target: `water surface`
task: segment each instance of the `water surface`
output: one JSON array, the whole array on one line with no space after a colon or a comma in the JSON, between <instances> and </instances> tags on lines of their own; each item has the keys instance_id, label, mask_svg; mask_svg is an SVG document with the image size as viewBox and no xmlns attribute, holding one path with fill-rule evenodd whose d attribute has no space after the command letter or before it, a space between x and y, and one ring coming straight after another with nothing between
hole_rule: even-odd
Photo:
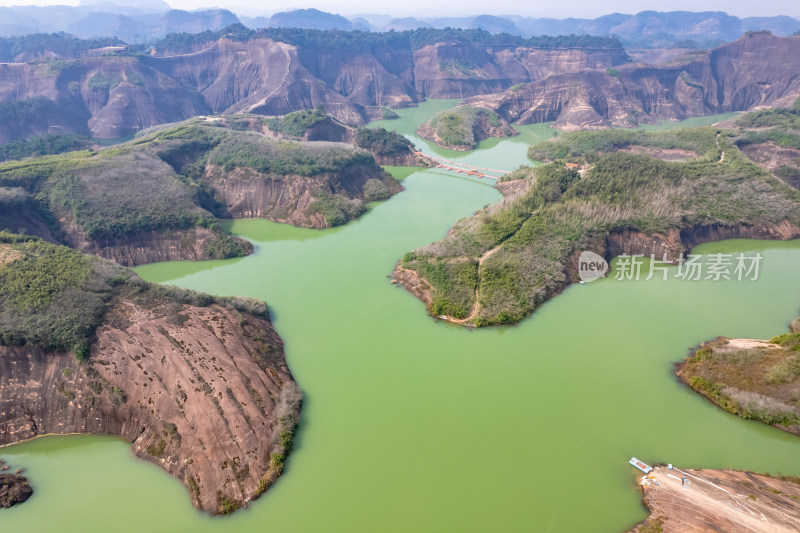
<instances>
[{"instance_id":1,"label":"water surface","mask_svg":"<svg viewBox=\"0 0 800 533\"><path fill-rule=\"evenodd\" d=\"M387 279L401 254L444 236L453 222L500 198L498 191L476 182L421 169L410 174L403 169L405 191L345 227L321 232L257 220L231 222L231 230L255 242L255 255L231 261L161 263L137 268L143 278L223 295L249 295L269 302L292 370L306 397L297 444L284 476L266 496L232 517L214 520L194 510L182 485L154 466L134 459L126 442L104 437L50 437L4 449L0 456L26 468L37 492L28 503L0 514L0 530L20 532L159 531L201 533L347 531L510 531L621 532L646 516L628 459L633 455L649 462L670 462L684 467L733 468L800 474L800 438L723 412L675 381L671 366L700 341L721 335L767 338L782 332L800 310L800 243L732 241L700 247L701 253L759 251L763 257L759 281L618 281L610 279L570 287L517 327L469 330L429 318L420 302ZM497 165L525 164L525 144L514 139L497 142L466 156ZM408 134L444 102L434 102L400 112L403 120L386 123Z\"/></svg>"}]
</instances>

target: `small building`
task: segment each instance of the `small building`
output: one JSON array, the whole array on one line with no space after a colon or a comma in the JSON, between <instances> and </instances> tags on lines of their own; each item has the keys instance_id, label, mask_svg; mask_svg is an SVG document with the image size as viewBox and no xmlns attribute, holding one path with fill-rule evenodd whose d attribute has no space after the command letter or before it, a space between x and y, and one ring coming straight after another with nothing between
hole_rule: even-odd
<instances>
[{"instance_id":1,"label":"small building","mask_svg":"<svg viewBox=\"0 0 800 533\"><path fill-rule=\"evenodd\" d=\"M565 165L565 169L570 170L578 170L580 167L580 165L576 163L566 163Z\"/></svg>"}]
</instances>

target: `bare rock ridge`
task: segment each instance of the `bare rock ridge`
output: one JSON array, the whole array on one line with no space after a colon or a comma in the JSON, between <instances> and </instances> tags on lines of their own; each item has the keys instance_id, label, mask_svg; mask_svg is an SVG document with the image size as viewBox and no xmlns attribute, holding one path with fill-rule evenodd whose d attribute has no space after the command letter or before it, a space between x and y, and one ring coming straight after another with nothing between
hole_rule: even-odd
<instances>
[{"instance_id":1,"label":"bare rock ridge","mask_svg":"<svg viewBox=\"0 0 800 533\"><path fill-rule=\"evenodd\" d=\"M583 70L611 68L630 61L623 48L539 49L515 45L494 46L477 43L441 42L413 49L406 42L396 46L389 41L372 49L354 46L292 45L257 35L244 41L226 37L178 50L157 45L150 56L123 54L65 58L46 67L29 63L23 56L10 63L0 63L0 101L30 101L39 97L55 104L50 121L32 122L19 132L0 120L0 143L49 132L88 132L99 138L116 138L158 124L179 121L201 114L249 112L274 116L322 105L334 118L352 125L381 117L381 106L406 107L428 98L462 98L501 90L550 75Z\"/></svg>"},{"instance_id":2,"label":"bare rock ridge","mask_svg":"<svg viewBox=\"0 0 800 533\"><path fill-rule=\"evenodd\" d=\"M286 437L293 433L301 396L284 360L282 343L266 316L255 315L219 304L201 306L123 296L115 299L96 335L88 361L79 364L72 355L29 347L0 347L0 444L10 444L44 434L87 433L117 435L131 442L136 456L154 463L182 481L197 508L216 513L229 513L264 492L280 475L287 450Z\"/></svg>"},{"instance_id":3,"label":"bare rock ridge","mask_svg":"<svg viewBox=\"0 0 800 533\"><path fill-rule=\"evenodd\" d=\"M642 123L654 123L661 119L674 120L726 112L747 110L756 106L790 104L800 93L800 37L777 37L765 32L755 32L711 51L692 53L665 65L657 66L633 64L606 69L553 75L495 95L475 97L467 100L465 104L486 107L494 110L508 121L525 124L554 121L554 127L566 130L630 127Z\"/></svg>"}]
</instances>

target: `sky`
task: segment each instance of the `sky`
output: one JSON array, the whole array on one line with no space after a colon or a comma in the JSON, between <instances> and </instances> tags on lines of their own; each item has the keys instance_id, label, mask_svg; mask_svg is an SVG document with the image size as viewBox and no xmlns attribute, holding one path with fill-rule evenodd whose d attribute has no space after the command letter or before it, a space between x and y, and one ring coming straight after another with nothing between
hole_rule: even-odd
<instances>
[{"instance_id":1,"label":"sky","mask_svg":"<svg viewBox=\"0 0 800 533\"><path fill-rule=\"evenodd\" d=\"M312 7L349 16L365 13L372 13L423 18L429 16L463 16L481 14L505 15L514 14L528 16L565 18L570 17L591 18L615 12L626 13L635 13L646 10L669 11L679 10L696 11L722 11L742 17L755 16L788 15L800 19L800 3L796 0L725 0L670 0L670 2L641 0L615 0L611 2L599 2L595 0L571 0L558 2L538 0L523 3L519 0L441 0L406 0L402 2L382 0L284 0L280 2L257 0L166 0L173 8L190 10L209 7L224 7L242 15L267 14L292 9ZM0 6L27 4L47 5L51 4L76 5L78 0L0 0ZM136 0L123 1L113 0L128 5L136 5Z\"/></svg>"}]
</instances>

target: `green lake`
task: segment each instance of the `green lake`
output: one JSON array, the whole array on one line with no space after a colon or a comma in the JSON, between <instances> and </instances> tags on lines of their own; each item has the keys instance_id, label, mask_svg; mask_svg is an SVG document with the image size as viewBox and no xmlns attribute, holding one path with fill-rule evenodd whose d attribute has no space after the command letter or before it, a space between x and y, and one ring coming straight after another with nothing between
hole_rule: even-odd
<instances>
[{"instance_id":1,"label":"green lake","mask_svg":"<svg viewBox=\"0 0 800 533\"><path fill-rule=\"evenodd\" d=\"M407 190L344 227L323 231L299 229L257 219L231 222L230 230L255 242L256 254L232 261L159 263L136 268L143 278L223 295L246 295L267 301L285 345L289 365L306 396L298 438L284 476L264 497L229 518L212 518L194 510L184 486L158 468L134 458L127 443L108 437L47 437L0 450L12 467L24 466L36 492L28 503L0 513L0 532L254 532L501 531L622 532L646 516L636 484L637 472L626 461L634 455L649 463L673 463L682 467L732 468L800 475L800 438L725 413L677 382L672 364L685 356L693 345L719 335L766 338L783 332L800 311L800 242L729 241L700 247L699 252L761 252L759 281L618 281L612 278L568 288L517 327L472 330L430 319L421 303L387 278L403 253L443 237L454 222L501 198L497 191L477 181L428 170L394 169ZM553 133L544 125L524 127L516 139L486 141L470 154L441 151L422 141L417 144L426 151L500 169L529 164L524 154L528 144ZM433 101L401 112L402 119L381 123L411 136L417 124L454 102Z\"/></svg>"}]
</instances>

